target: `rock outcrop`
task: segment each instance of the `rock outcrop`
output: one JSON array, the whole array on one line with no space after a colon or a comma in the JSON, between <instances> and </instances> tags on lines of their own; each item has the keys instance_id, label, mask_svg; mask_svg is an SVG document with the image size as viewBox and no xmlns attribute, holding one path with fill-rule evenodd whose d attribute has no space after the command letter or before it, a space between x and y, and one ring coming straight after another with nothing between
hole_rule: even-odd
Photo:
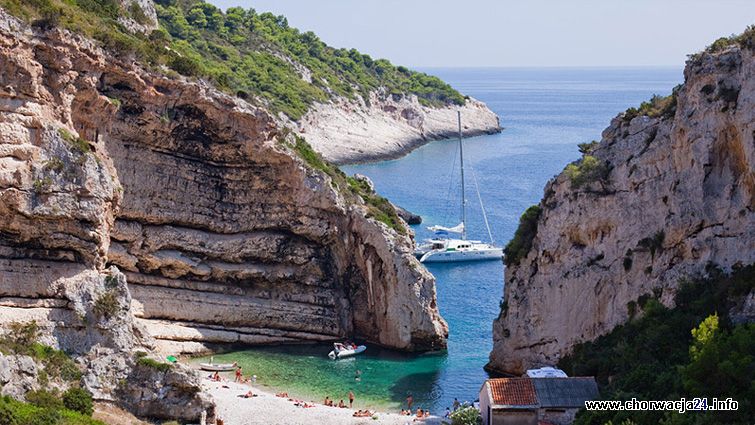
<instances>
[{"instance_id":1,"label":"rock outcrop","mask_svg":"<svg viewBox=\"0 0 755 425\"><path fill-rule=\"evenodd\" d=\"M463 136L468 137L501 132L499 118L483 103L469 97L463 106L449 106L437 108L422 105L414 94L409 96L388 94L382 91L372 92L367 103L360 97L355 100L341 99L325 104L316 104L292 127L328 160L338 164L373 161L397 158L430 141L458 136L457 110L462 112Z\"/></svg>"},{"instance_id":2,"label":"rock outcrop","mask_svg":"<svg viewBox=\"0 0 755 425\"><path fill-rule=\"evenodd\" d=\"M124 391L118 387L123 381L137 386L153 372L138 369L135 352L195 352L217 343L261 344L333 340L349 336L405 351L444 348L448 328L438 312L433 277L413 258L411 237L369 217L366 205L325 173L301 159L295 149L295 140L264 110L223 94L204 83L162 76L107 54L90 41L61 30L33 30L0 10L0 326L35 320L42 329L42 342L73 354L84 370L82 384L102 400L114 400L144 415L153 415L157 406L190 405L192 409L174 409L180 420L196 421L201 410L211 415L212 403L203 398L185 372L162 373L159 391Z\"/></svg>"},{"instance_id":3,"label":"rock outcrop","mask_svg":"<svg viewBox=\"0 0 755 425\"><path fill-rule=\"evenodd\" d=\"M565 172L547 184L532 248L520 263L506 268L503 310L494 324L494 346L488 368L516 375L531 367L554 364L576 344L596 338L628 320L641 296L655 296L668 306L681 279L704 274L706 266L713 264L726 270L755 261L755 61L752 48L734 46L717 53L705 52L689 61L685 70L685 84L677 91L675 113L657 117L619 115L603 133L601 141L592 155L604 165L606 178L576 187Z\"/></svg>"},{"instance_id":4,"label":"rock outcrop","mask_svg":"<svg viewBox=\"0 0 755 425\"><path fill-rule=\"evenodd\" d=\"M164 348L176 352L201 350L208 343L263 343L331 340L348 336L403 350L423 350L443 347L447 329L437 310L433 277L411 257L411 239L372 219L360 203L346 200L326 174L313 169L297 156L275 120L263 110L223 94L206 85L155 75L105 54L88 41L59 30L36 33L4 14L0 28L0 75L4 84L0 96L0 125L2 129L0 172L2 271L0 278L3 318L15 318L41 307L37 317L65 324L77 323L63 280L106 273L105 266L116 266L125 274L137 322Z\"/></svg>"}]
</instances>

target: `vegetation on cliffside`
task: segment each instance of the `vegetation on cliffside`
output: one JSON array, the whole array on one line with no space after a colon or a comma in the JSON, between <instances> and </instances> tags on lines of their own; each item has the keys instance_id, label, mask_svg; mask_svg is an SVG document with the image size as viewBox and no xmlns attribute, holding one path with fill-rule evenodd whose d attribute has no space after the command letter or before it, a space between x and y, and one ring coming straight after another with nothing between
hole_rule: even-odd
<instances>
[{"instance_id":1,"label":"vegetation on cliffside","mask_svg":"<svg viewBox=\"0 0 755 425\"><path fill-rule=\"evenodd\" d=\"M723 401L729 397L739 402L738 411L698 412L660 412L582 411L575 423L581 425L602 425L610 421L615 424L629 420L637 424L747 424L755 414L755 328L755 324L733 324L728 312L755 288L755 265L737 269L730 276L711 268L709 278L683 282L676 296L676 308L665 308L657 299L660 294L647 294L627 306L630 316L639 316L594 341L578 345L571 355L561 360L559 366L571 376L597 376L602 400L677 400L681 398L707 397L709 404L714 396Z\"/></svg>"},{"instance_id":2,"label":"vegetation on cliffside","mask_svg":"<svg viewBox=\"0 0 755 425\"><path fill-rule=\"evenodd\" d=\"M517 264L528 254L532 246L532 243L537 232L537 224L543 209L537 205L532 205L524 212L520 218L519 225L513 238L509 241L504 249L504 262L506 266Z\"/></svg>"},{"instance_id":3,"label":"vegetation on cliffside","mask_svg":"<svg viewBox=\"0 0 755 425\"><path fill-rule=\"evenodd\" d=\"M313 102L327 100L336 96L351 98L360 95L366 100L371 91L382 87L392 94L415 94L424 105L439 106L465 103L465 97L438 78L397 66L384 59L374 59L353 49L336 49L325 44L313 32L302 32L289 26L285 17L238 7L229 8L225 13L215 6L200 0L156 0L160 28L147 35L129 33L117 20L124 15L138 21L146 19L144 11L134 4L125 11L117 0L0 0L0 7L40 28L63 27L100 41L104 47L125 56L134 56L148 66L156 67L165 66L183 75L205 78L224 91L248 99L259 98L274 112L282 112L294 119L301 117Z\"/></svg>"},{"instance_id":4,"label":"vegetation on cliffside","mask_svg":"<svg viewBox=\"0 0 755 425\"><path fill-rule=\"evenodd\" d=\"M401 235L406 235L407 231L394 206L385 198L376 193L370 185L363 181L346 175L336 166L326 161L301 137L292 134L293 142L289 143L289 147L312 168L323 172L329 176L335 189L340 191L347 199L353 200L354 195L363 201L367 211L367 216L383 223Z\"/></svg>"}]
</instances>

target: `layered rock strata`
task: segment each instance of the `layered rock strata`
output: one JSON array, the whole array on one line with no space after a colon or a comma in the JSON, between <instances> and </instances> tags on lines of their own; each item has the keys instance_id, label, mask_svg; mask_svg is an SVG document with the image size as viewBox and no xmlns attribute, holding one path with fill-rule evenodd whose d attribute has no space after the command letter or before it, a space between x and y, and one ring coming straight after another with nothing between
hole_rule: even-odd
<instances>
[{"instance_id":1,"label":"layered rock strata","mask_svg":"<svg viewBox=\"0 0 755 425\"><path fill-rule=\"evenodd\" d=\"M411 237L368 217L366 206L352 195L346 199L330 176L309 166L293 151L294 142L264 110L223 94L204 84L150 73L129 61L106 54L89 41L60 30L34 31L0 10L0 307L0 328L15 322L36 321L42 328L42 342L73 354L85 372L81 383L100 399L117 401L141 415L154 416L159 408L179 403L192 408L174 410L182 420L197 421L201 410L212 415L212 406L185 372L146 371L135 355L139 351L195 352L213 344L262 344L333 340L347 336L402 350L426 350L444 347L448 329L437 311L434 278L413 259ZM131 391L121 385L142 386L146 376L157 380L160 391Z\"/></svg>"},{"instance_id":2,"label":"layered rock strata","mask_svg":"<svg viewBox=\"0 0 755 425\"><path fill-rule=\"evenodd\" d=\"M494 346L488 367L496 371L518 374L531 367L554 364L577 343L592 340L628 320L641 296L657 296L665 305L672 305L675 291L681 279L704 274L708 264L726 269L755 262L755 60L752 50L734 46L717 53L704 53L687 63L684 85L678 90L674 114L656 117L619 115L612 121L592 155L606 166L606 178L576 188L564 172L546 185L541 212L531 250L520 263L506 268L504 301L501 316L494 322Z\"/></svg>"}]
</instances>

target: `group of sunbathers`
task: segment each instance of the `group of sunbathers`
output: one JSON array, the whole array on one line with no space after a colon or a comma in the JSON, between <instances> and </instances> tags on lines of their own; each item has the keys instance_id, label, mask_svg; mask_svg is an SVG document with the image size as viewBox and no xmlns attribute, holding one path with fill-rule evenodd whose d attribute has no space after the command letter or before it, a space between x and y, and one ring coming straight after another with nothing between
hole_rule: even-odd
<instances>
[{"instance_id":1,"label":"group of sunbathers","mask_svg":"<svg viewBox=\"0 0 755 425\"><path fill-rule=\"evenodd\" d=\"M335 403L335 400L330 399L327 395L323 403L325 406L332 407L345 408L347 407L343 399L342 398L338 404Z\"/></svg>"},{"instance_id":2,"label":"group of sunbathers","mask_svg":"<svg viewBox=\"0 0 755 425\"><path fill-rule=\"evenodd\" d=\"M417 419L421 419L428 418L430 417L430 413L429 410L424 410L420 408L418 408L416 412L416 415ZM400 413L400 415L405 416L412 416L412 411L409 409L402 409Z\"/></svg>"},{"instance_id":3,"label":"group of sunbathers","mask_svg":"<svg viewBox=\"0 0 755 425\"><path fill-rule=\"evenodd\" d=\"M369 411L369 410L359 410L353 413L353 417L371 417L375 414L374 413Z\"/></svg>"}]
</instances>

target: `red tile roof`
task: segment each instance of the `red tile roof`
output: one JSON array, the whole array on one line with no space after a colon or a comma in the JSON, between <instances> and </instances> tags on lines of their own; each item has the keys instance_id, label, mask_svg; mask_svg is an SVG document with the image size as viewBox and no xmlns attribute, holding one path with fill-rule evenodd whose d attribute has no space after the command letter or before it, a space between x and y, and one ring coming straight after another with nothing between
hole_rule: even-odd
<instances>
[{"instance_id":1,"label":"red tile roof","mask_svg":"<svg viewBox=\"0 0 755 425\"><path fill-rule=\"evenodd\" d=\"M533 383L530 378L495 378L487 381L492 393L493 403L497 405L522 406L530 406L538 404L538 400Z\"/></svg>"}]
</instances>

